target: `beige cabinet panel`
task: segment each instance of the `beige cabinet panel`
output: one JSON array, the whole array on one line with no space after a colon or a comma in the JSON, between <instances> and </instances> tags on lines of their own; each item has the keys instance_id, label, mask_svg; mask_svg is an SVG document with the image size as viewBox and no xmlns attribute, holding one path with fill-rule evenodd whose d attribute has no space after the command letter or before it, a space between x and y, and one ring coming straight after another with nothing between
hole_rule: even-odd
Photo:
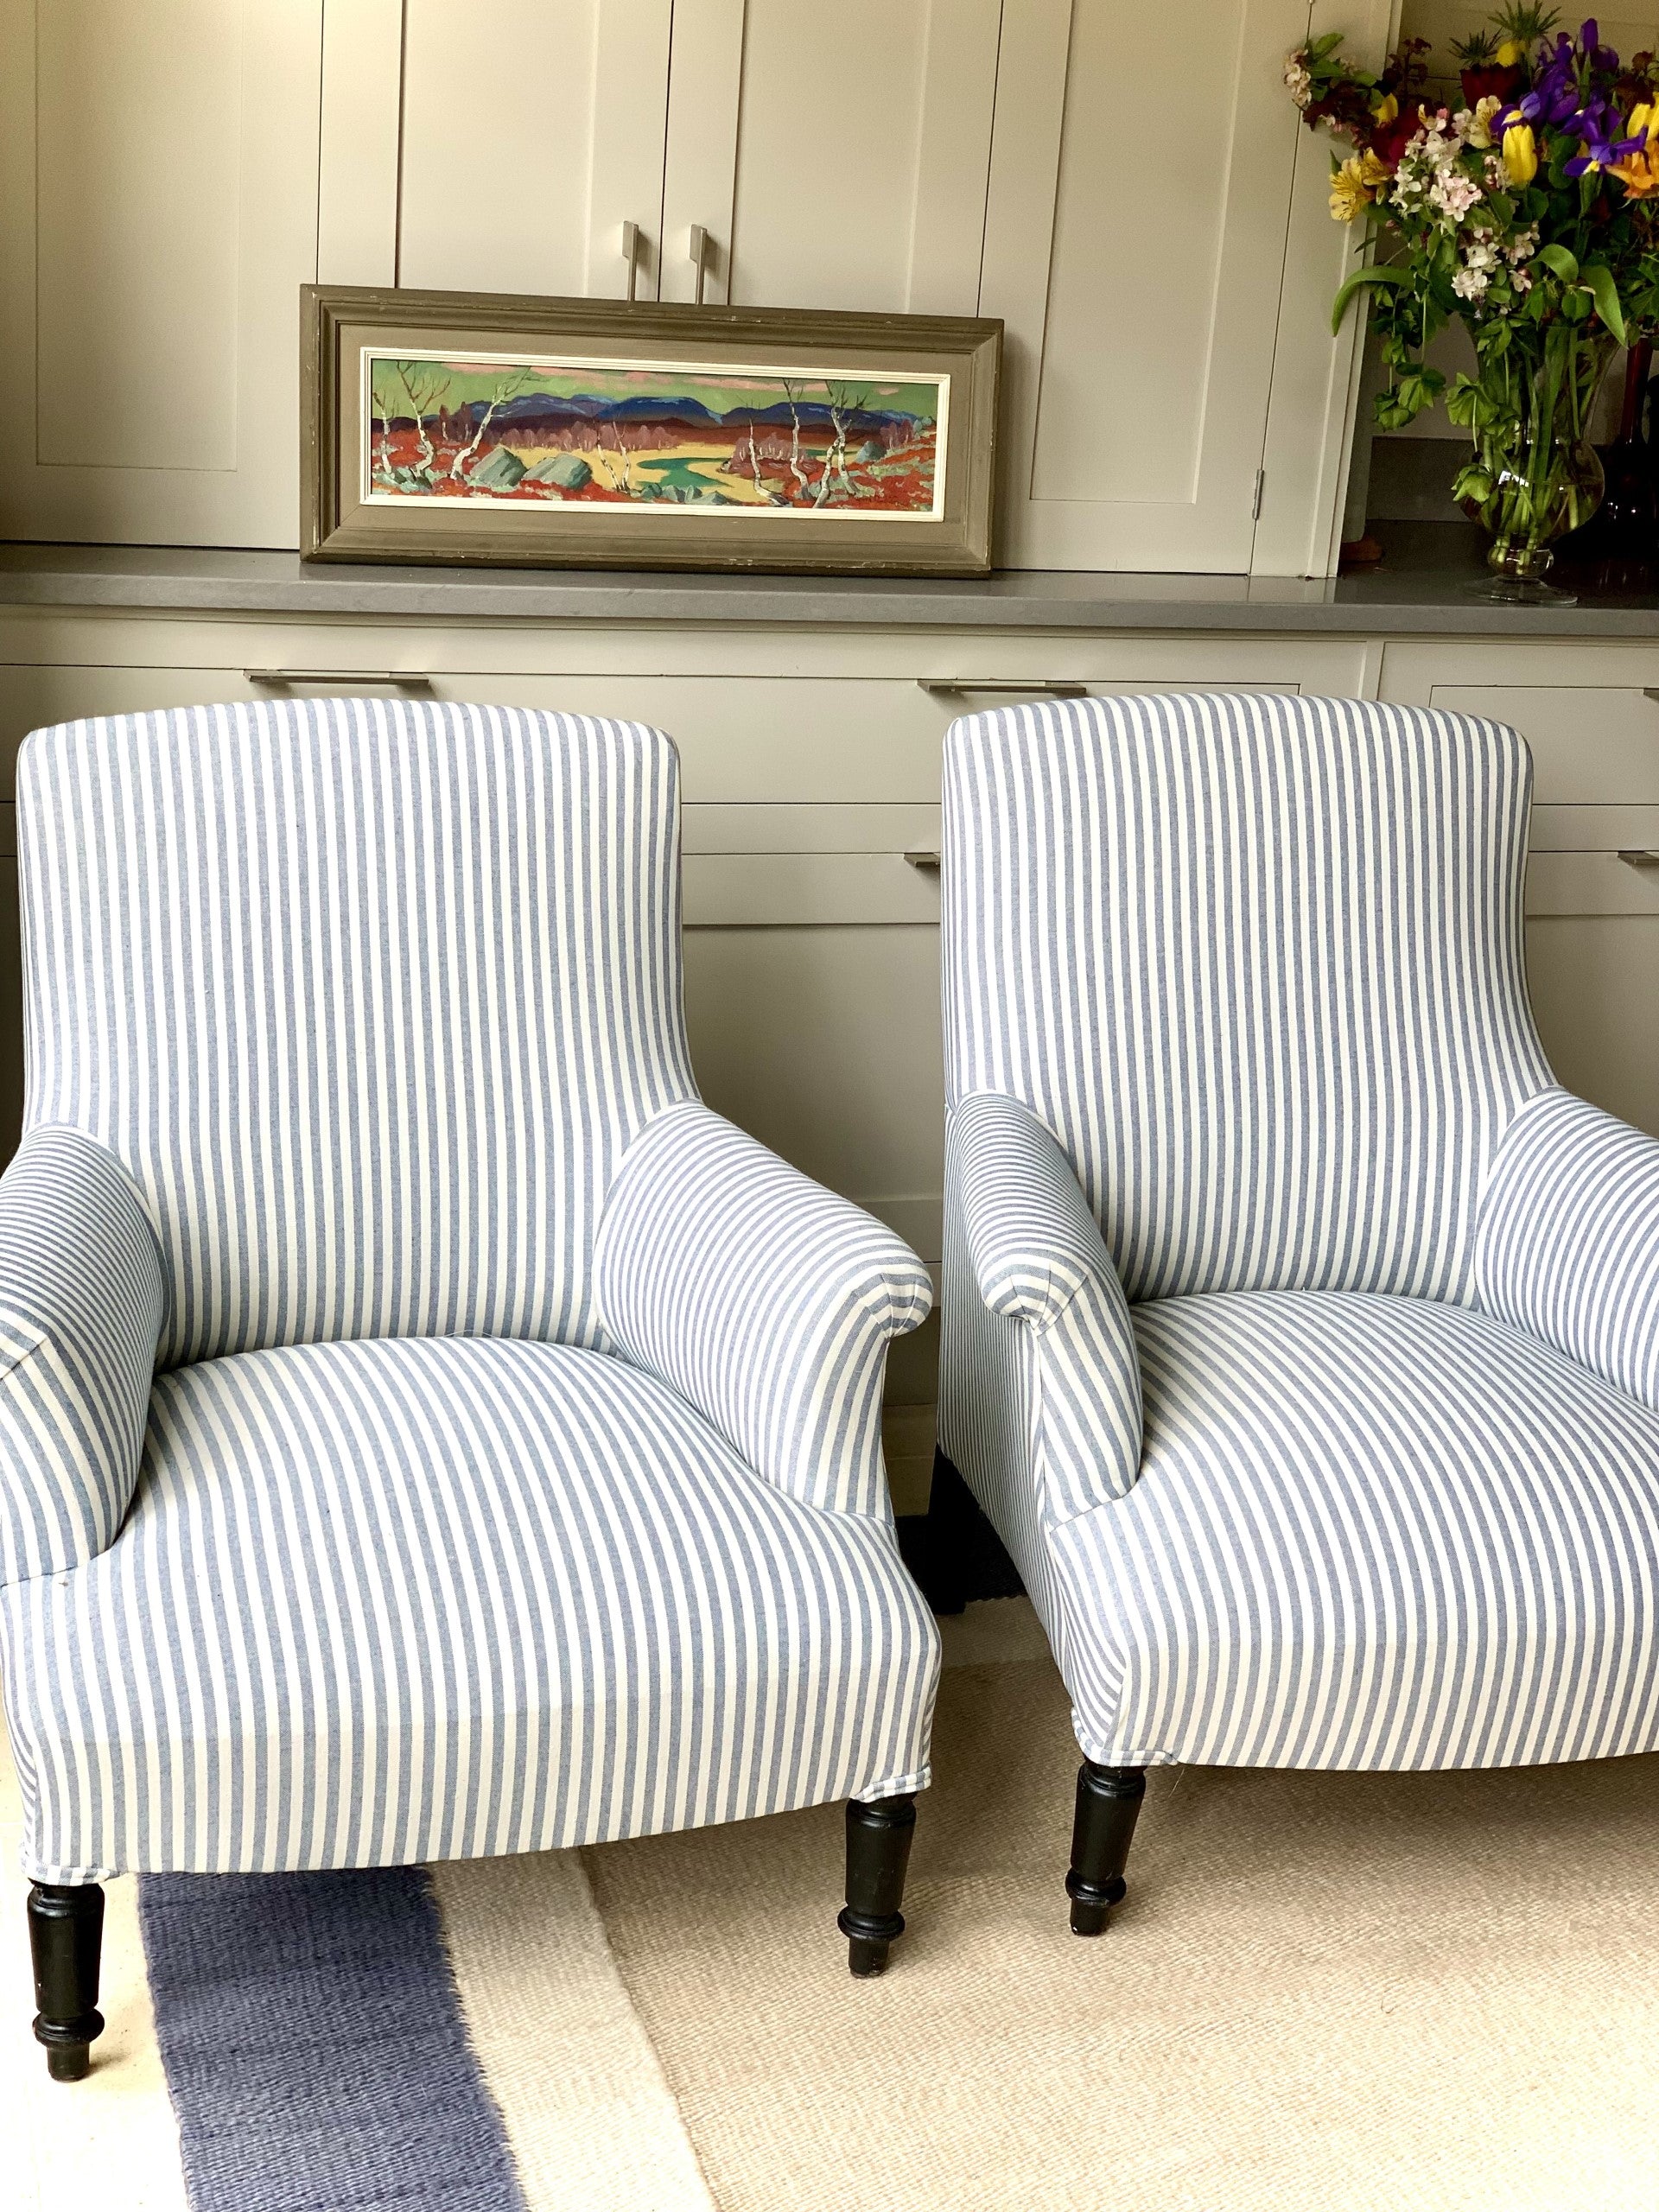
<instances>
[{"instance_id":1,"label":"beige cabinet panel","mask_svg":"<svg viewBox=\"0 0 1659 2212\"><path fill-rule=\"evenodd\" d=\"M1430 705L1506 722L1527 738L1535 759L1535 798L1541 803L1610 804L1659 801L1659 698L1639 688L1434 683L1428 692Z\"/></svg>"},{"instance_id":2,"label":"beige cabinet panel","mask_svg":"<svg viewBox=\"0 0 1659 2212\"><path fill-rule=\"evenodd\" d=\"M5 209L7 251L0 282L0 398L10 448L0 496L0 535L90 542L294 547L297 543L298 292L316 268L322 0L0 0L0 203Z\"/></svg>"},{"instance_id":3,"label":"beige cabinet panel","mask_svg":"<svg viewBox=\"0 0 1659 2212\"><path fill-rule=\"evenodd\" d=\"M971 314L976 310L1002 0L847 0L828 15L792 0L704 0L674 15L664 210L662 297L687 301L698 296L693 226L702 230L702 297L740 305Z\"/></svg>"},{"instance_id":4,"label":"beige cabinet panel","mask_svg":"<svg viewBox=\"0 0 1659 2212\"><path fill-rule=\"evenodd\" d=\"M739 855L685 855L683 861L684 916L687 927L702 925L741 926L918 924L938 926L940 897L938 868L906 861L902 852L829 852L810 850Z\"/></svg>"},{"instance_id":5,"label":"beige cabinet panel","mask_svg":"<svg viewBox=\"0 0 1659 2212\"><path fill-rule=\"evenodd\" d=\"M635 296L656 296L671 0L405 0L397 282L413 288L620 297L630 291L622 226L638 226Z\"/></svg>"},{"instance_id":6,"label":"beige cabinet panel","mask_svg":"<svg viewBox=\"0 0 1659 2212\"><path fill-rule=\"evenodd\" d=\"M1007 398L1001 560L1016 567L1243 571L1249 569L1297 149L1298 120L1281 86L1281 55L1307 34L1308 0L1193 0L1176 15L1123 0L1018 0L1003 21L980 309L1007 323ZM1173 154L1168 105L1146 91L1172 79L1179 77L1179 155Z\"/></svg>"},{"instance_id":7,"label":"beige cabinet panel","mask_svg":"<svg viewBox=\"0 0 1659 2212\"><path fill-rule=\"evenodd\" d=\"M1656 1136L1659 1136L1659 910L1639 913L1532 915L1526 931L1529 975L1534 1007L1544 1046L1559 1079L1571 1090Z\"/></svg>"},{"instance_id":8,"label":"beige cabinet panel","mask_svg":"<svg viewBox=\"0 0 1659 2212\"><path fill-rule=\"evenodd\" d=\"M14 807L0 805L0 1167L11 1158L21 1133L24 1083L20 915Z\"/></svg>"},{"instance_id":9,"label":"beige cabinet panel","mask_svg":"<svg viewBox=\"0 0 1659 2212\"><path fill-rule=\"evenodd\" d=\"M688 1020L699 1085L709 1104L748 1129L805 1173L879 1213L929 1262L939 1258L944 1108L938 927L688 927L684 944Z\"/></svg>"},{"instance_id":10,"label":"beige cabinet panel","mask_svg":"<svg viewBox=\"0 0 1659 2212\"><path fill-rule=\"evenodd\" d=\"M631 670L558 675L435 666L441 640L416 631L357 654L355 637L345 631L329 650L330 667L409 665L431 670L429 683L406 696L547 709L637 719L667 730L682 754L683 796L689 804L938 807L944 734L955 715L991 702L993 695L929 693L913 678L643 674ZM67 719L195 703L288 696L252 683L239 667L0 664L0 798L10 798L16 747L30 729ZM1297 690L1294 674L1225 680L1226 653L1210 653L1217 674L1203 669L1200 647L1147 650L1148 673L1090 682L1095 693L1188 689ZM294 666L280 639L262 642L264 662ZM908 837L878 848L893 855L911 848ZM1182 658L1199 664L1192 675L1182 673Z\"/></svg>"}]
</instances>

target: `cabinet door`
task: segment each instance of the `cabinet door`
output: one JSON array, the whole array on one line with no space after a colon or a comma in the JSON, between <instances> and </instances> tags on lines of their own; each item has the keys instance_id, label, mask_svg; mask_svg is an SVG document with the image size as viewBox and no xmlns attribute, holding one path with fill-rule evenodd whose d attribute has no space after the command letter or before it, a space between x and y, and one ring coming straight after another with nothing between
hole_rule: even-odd
<instances>
[{"instance_id":1,"label":"cabinet door","mask_svg":"<svg viewBox=\"0 0 1659 2212\"><path fill-rule=\"evenodd\" d=\"M7 425L8 465L0 481L0 534L18 538L292 547L298 543L298 292L315 271L322 0L0 0L0 205L5 209L6 251L0 285L0 408Z\"/></svg>"},{"instance_id":2,"label":"cabinet door","mask_svg":"<svg viewBox=\"0 0 1659 2212\"><path fill-rule=\"evenodd\" d=\"M405 0L402 38L403 100L396 282L412 288L605 297L656 296L671 0ZM637 226L633 260L624 253L624 226Z\"/></svg>"},{"instance_id":3,"label":"cabinet door","mask_svg":"<svg viewBox=\"0 0 1659 2212\"><path fill-rule=\"evenodd\" d=\"M803 7L798 0L708 0L675 13L664 208L662 297L687 301L699 296L693 226L704 232L702 297L731 304L963 314L976 313L1002 0L849 0L829 12Z\"/></svg>"},{"instance_id":4,"label":"cabinet door","mask_svg":"<svg viewBox=\"0 0 1659 2212\"><path fill-rule=\"evenodd\" d=\"M1567 1088L1652 1135L1659 1135L1659 807L1580 805L1535 807L1526 894L1528 977L1535 1016L1553 1069Z\"/></svg>"},{"instance_id":5,"label":"cabinet door","mask_svg":"<svg viewBox=\"0 0 1659 2212\"><path fill-rule=\"evenodd\" d=\"M980 310L1006 321L1007 409L1001 562L1032 568L1247 571L1250 559L1300 124L1282 84L1282 55L1307 35L1308 0L1192 0L1179 10L1144 7L1136 0L1022 0L1007 11L1002 31Z\"/></svg>"}]
</instances>

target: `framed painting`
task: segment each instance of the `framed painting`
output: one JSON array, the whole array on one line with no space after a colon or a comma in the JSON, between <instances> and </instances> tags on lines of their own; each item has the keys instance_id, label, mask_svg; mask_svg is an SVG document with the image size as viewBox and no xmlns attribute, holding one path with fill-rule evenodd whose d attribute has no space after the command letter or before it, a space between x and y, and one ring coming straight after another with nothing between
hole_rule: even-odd
<instances>
[{"instance_id":1,"label":"framed painting","mask_svg":"<svg viewBox=\"0 0 1659 2212\"><path fill-rule=\"evenodd\" d=\"M989 570L1001 323L990 320L737 308L308 285L302 291L302 555L309 560L970 575Z\"/></svg>"}]
</instances>

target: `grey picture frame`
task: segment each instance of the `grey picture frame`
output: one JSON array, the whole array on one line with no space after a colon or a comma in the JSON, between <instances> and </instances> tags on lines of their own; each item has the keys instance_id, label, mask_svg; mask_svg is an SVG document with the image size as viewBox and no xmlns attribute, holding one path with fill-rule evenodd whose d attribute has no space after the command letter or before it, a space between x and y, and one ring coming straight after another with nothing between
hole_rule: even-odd
<instances>
[{"instance_id":1,"label":"grey picture frame","mask_svg":"<svg viewBox=\"0 0 1659 2212\"><path fill-rule=\"evenodd\" d=\"M302 556L306 561L976 577L990 571L1002 324L992 319L749 308L307 284L302 289ZM375 351L397 347L493 359L601 357L609 361L790 371L803 360L856 377L950 378L938 512L925 516L801 509L770 512L634 500L607 506L442 496L378 504L366 457L373 433L365 396Z\"/></svg>"}]
</instances>

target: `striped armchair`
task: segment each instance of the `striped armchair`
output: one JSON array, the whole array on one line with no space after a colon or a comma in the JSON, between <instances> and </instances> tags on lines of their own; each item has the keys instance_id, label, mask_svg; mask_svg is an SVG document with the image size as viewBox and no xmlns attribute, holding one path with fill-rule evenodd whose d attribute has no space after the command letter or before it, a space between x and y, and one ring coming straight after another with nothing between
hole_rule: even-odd
<instances>
[{"instance_id":1,"label":"striped armchair","mask_svg":"<svg viewBox=\"0 0 1659 2212\"><path fill-rule=\"evenodd\" d=\"M944 853L948 1135L939 1498L948 1536L958 1470L1022 1572L1071 1693L1082 1753L1069 1888L1076 1931L1098 1934L1118 1897L1147 1766L1172 1762L1348 1770L1459 1768L1597 1758L1659 1746L1659 1145L1558 1088L1535 1037L1522 969L1521 897L1530 760L1514 732L1459 716L1344 701L1210 696L1094 700L1009 709L957 722L948 737Z\"/></svg>"},{"instance_id":2,"label":"striped armchair","mask_svg":"<svg viewBox=\"0 0 1659 2212\"><path fill-rule=\"evenodd\" d=\"M886 1346L928 1312L928 1275L887 1230L787 1167L698 1102L682 1021L677 754L648 728L536 713L338 700L118 717L36 732L18 766L29 1068L24 1141L0 1184L0 1661L23 1801L41 2038L60 2079L85 2073L96 2013L100 1881L122 1871L300 1871L530 1851L734 1820L845 1796L849 1803L848 1934L855 1971L880 1971L894 1935L915 1791L925 1783L937 1630L898 1559L880 1447Z\"/></svg>"}]
</instances>

